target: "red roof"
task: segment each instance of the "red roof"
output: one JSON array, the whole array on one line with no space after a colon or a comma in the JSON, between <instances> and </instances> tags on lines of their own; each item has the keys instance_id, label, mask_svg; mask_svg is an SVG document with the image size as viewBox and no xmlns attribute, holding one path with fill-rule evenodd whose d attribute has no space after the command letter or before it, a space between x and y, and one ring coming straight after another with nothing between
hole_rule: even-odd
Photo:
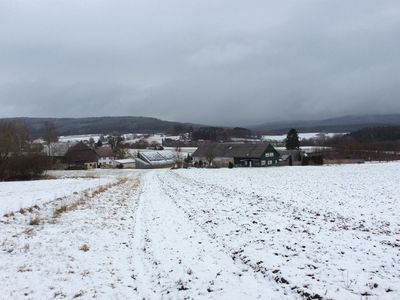
<instances>
[{"instance_id":1,"label":"red roof","mask_svg":"<svg viewBox=\"0 0 400 300\"><path fill-rule=\"evenodd\" d=\"M101 148L96 148L95 150L96 154L100 157L113 157L113 152L111 148L105 147L99 147Z\"/></svg>"}]
</instances>

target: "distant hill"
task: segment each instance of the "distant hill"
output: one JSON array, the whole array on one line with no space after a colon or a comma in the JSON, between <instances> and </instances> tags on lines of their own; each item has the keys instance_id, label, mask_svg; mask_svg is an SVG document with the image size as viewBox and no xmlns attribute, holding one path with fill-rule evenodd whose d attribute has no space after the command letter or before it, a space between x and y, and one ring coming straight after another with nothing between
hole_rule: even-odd
<instances>
[{"instance_id":1,"label":"distant hill","mask_svg":"<svg viewBox=\"0 0 400 300\"><path fill-rule=\"evenodd\" d=\"M302 121L280 122L273 122L265 123L248 127L251 129L263 133L274 133L279 134L286 133L288 129L295 128L301 132L351 132L363 128L390 125L400 125L400 114L387 114L385 115L376 115L354 116L346 116L322 120Z\"/></svg>"},{"instance_id":2,"label":"distant hill","mask_svg":"<svg viewBox=\"0 0 400 300\"><path fill-rule=\"evenodd\" d=\"M146 117L127 117L101 117L79 118L30 118L26 117L18 118L8 118L0 119L0 121L17 121L25 124L30 135L35 136L40 135L40 131L45 121L50 121L54 123L59 135L93 134L98 133L105 134L120 133L118 134L129 133L155 133L159 132L174 133L177 131L186 133L191 126L197 127L193 124L176 122L164 121L156 118Z\"/></svg>"},{"instance_id":3,"label":"distant hill","mask_svg":"<svg viewBox=\"0 0 400 300\"><path fill-rule=\"evenodd\" d=\"M371 127L360 129L356 131L350 133L349 136L353 138L359 142L366 143L370 143L386 141L400 141L400 126L385 126L383 127Z\"/></svg>"},{"instance_id":4,"label":"distant hill","mask_svg":"<svg viewBox=\"0 0 400 300\"><path fill-rule=\"evenodd\" d=\"M61 135L94 134L101 133L101 134L145 133L158 133L160 132L174 134L178 132L188 132L190 128L199 129L207 126L189 123L166 121L151 117L133 116L124 116L120 117L101 117L79 118L31 118L27 117L15 118L6 118L0 119L0 121L18 121L25 124L30 134L35 137L40 135L40 131L45 121L50 121L54 123L60 136ZM270 134L282 134L287 132L291 128L295 128L300 132L351 132L362 128L392 125L400 125L400 114L392 114L390 115L347 116L322 120L300 121L271 122L253 126L247 128L254 132ZM229 127L222 127L228 130ZM223 129L218 127L215 128Z\"/></svg>"}]
</instances>

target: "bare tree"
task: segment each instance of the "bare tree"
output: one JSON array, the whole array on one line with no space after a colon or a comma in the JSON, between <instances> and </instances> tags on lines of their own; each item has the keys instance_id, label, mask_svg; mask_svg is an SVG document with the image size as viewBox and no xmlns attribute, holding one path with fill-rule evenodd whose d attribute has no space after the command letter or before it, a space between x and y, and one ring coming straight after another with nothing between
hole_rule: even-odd
<instances>
[{"instance_id":1,"label":"bare tree","mask_svg":"<svg viewBox=\"0 0 400 300\"><path fill-rule=\"evenodd\" d=\"M210 148L207 152L205 157L210 167L211 165L212 167L212 163L215 157L215 154L213 150L211 149Z\"/></svg>"},{"instance_id":2,"label":"bare tree","mask_svg":"<svg viewBox=\"0 0 400 300\"><path fill-rule=\"evenodd\" d=\"M0 164L6 160L14 153L21 152L23 149L25 144L28 139L27 131L21 124L10 122L1 122L0 125Z\"/></svg>"},{"instance_id":3,"label":"bare tree","mask_svg":"<svg viewBox=\"0 0 400 300\"><path fill-rule=\"evenodd\" d=\"M39 153L41 148L31 144L28 139L28 135L25 127L20 124L11 122L0 122L0 180L25 179L29 179L40 175L43 171L43 165Z\"/></svg>"},{"instance_id":4,"label":"bare tree","mask_svg":"<svg viewBox=\"0 0 400 300\"><path fill-rule=\"evenodd\" d=\"M58 135L54 123L49 121L45 121L43 124L42 131L42 137L44 141L45 141L48 148L48 155L52 157L53 155L52 149L52 145L50 144L57 142L58 140Z\"/></svg>"},{"instance_id":5,"label":"bare tree","mask_svg":"<svg viewBox=\"0 0 400 300\"><path fill-rule=\"evenodd\" d=\"M89 146L92 148L96 147L95 146L95 141L92 136L91 138L90 136L88 143L89 141Z\"/></svg>"}]
</instances>

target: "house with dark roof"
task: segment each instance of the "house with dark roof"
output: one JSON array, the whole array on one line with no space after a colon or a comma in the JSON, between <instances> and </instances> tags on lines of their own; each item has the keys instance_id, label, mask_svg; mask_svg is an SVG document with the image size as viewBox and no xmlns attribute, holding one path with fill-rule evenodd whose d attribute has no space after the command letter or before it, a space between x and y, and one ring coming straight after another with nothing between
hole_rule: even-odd
<instances>
[{"instance_id":1,"label":"house with dark roof","mask_svg":"<svg viewBox=\"0 0 400 300\"><path fill-rule=\"evenodd\" d=\"M271 144L259 143L232 144L228 143L214 143L210 144L201 144L193 154L193 163L203 165L207 165L217 167L228 167L229 165L237 167L261 167L274 166L279 164L279 154Z\"/></svg>"},{"instance_id":2,"label":"house with dark roof","mask_svg":"<svg viewBox=\"0 0 400 300\"><path fill-rule=\"evenodd\" d=\"M111 148L101 147L93 149L84 143L80 142L69 148L65 155L65 160L69 167L70 168L83 168L87 169L101 167L107 165L111 165L114 158L113 153Z\"/></svg>"},{"instance_id":3,"label":"house with dark roof","mask_svg":"<svg viewBox=\"0 0 400 300\"><path fill-rule=\"evenodd\" d=\"M94 150L82 142L80 142L70 148L69 148L65 156L66 161L70 169L71 168L84 168L88 169L93 168L97 168L98 156Z\"/></svg>"}]
</instances>

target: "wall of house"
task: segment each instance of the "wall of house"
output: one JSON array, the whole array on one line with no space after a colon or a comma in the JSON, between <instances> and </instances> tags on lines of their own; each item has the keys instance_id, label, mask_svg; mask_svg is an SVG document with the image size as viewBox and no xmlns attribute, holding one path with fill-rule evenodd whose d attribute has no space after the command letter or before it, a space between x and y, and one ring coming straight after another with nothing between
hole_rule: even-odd
<instances>
[{"instance_id":1,"label":"wall of house","mask_svg":"<svg viewBox=\"0 0 400 300\"><path fill-rule=\"evenodd\" d=\"M99 164L103 165L107 165L111 164L111 160L112 161L110 157L100 157L98 161Z\"/></svg>"},{"instance_id":2,"label":"wall of house","mask_svg":"<svg viewBox=\"0 0 400 300\"><path fill-rule=\"evenodd\" d=\"M134 169L136 165L134 164L136 163L132 162L130 163L126 163L122 164L122 168L127 169Z\"/></svg>"},{"instance_id":3,"label":"wall of house","mask_svg":"<svg viewBox=\"0 0 400 300\"><path fill-rule=\"evenodd\" d=\"M97 162L87 162L89 163L84 163L84 165L86 169L90 169L97 168Z\"/></svg>"},{"instance_id":4,"label":"wall of house","mask_svg":"<svg viewBox=\"0 0 400 300\"><path fill-rule=\"evenodd\" d=\"M217 157L213 159L212 166L215 167L223 168L224 167L228 167L230 162L234 163L234 159L231 157ZM208 166L208 162L206 158L204 157L193 157L193 163L197 162L198 164L201 160L202 161L204 165L205 162Z\"/></svg>"},{"instance_id":5,"label":"wall of house","mask_svg":"<svg viewBox=\"0 0 400 300\"><path fill-rule=\"evenodd\" d=\"M269 145L263 154L260 160L261 166L263 167L274 166L279 164L279 158L280 156L278 152L270 145Z\"/></svg>"}]
</instances>

